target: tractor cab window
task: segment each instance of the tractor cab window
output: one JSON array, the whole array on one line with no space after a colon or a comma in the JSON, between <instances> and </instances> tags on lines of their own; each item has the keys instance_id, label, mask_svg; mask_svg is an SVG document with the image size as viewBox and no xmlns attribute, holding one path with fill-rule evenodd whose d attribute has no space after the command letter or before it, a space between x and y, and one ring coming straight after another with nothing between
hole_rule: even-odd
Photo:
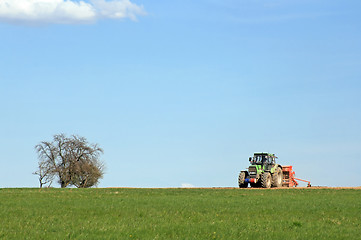
<instances>
[{"instance_id":1,"label":"tractor cab window","mask_svg":"<svg viewBox=\"0 0 361 240\"><path fill-rule=\"evenodd\" d=\"M264 163L266 159L264 158L266 157L261 155L257 155L253 157L253 163L256 164L264 164Z\"/></svg>"},{"instance_id":2,"label":"tractor cab window","mask_svg":"<svg viewBox=\"0 0 361 240\"><path fill-rule=\"evenodd\" d=\"M267 156L263 156L263 164L266 165L270 163L270 158Z\"/></svg>"},{"instance_id":3,"label":"tractor cab window","mask_svg":"<svg viewBox=\"0 0 361 240\"><path fill-rule=\"evenodd\" d=\"M275 162L275 161L274 157L265 155L257 155L253 157L252 162L254 164L265 165L274 164Z\"/></svg>"},{"instance_id":4,"label":"tractor cab window","mask_svg":"<svg viewBox=\"0 0 361 240\"><path fill-rule=\"evenodd\" d=\"M255 156L254 156L252 160L253 164L266 165L274 163L274 159L270 156L264 155L257 155Z\"/></svg>"}]
</instances>

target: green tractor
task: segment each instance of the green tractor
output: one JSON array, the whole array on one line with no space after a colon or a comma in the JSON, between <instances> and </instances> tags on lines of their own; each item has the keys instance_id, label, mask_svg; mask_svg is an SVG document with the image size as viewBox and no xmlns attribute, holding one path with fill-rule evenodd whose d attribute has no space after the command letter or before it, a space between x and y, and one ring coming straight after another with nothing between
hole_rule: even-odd
<instances>
[{"instance_id":1,"label":"green tractor","mask_svg":"<svg viewBox=\"0 0 361 240\"><path fill-rule=\"evenodd\" d=\"M248 171L241 171L238 178L238 184L240 188L247 188L249 182L251 187L260 187L265 188L278 187L282 186L283 177L282 166L276 163L276 158L277 158L274 154L266 153L254 153L254 156L249 158L250 164Z\"/></svg>"}]
</instances>

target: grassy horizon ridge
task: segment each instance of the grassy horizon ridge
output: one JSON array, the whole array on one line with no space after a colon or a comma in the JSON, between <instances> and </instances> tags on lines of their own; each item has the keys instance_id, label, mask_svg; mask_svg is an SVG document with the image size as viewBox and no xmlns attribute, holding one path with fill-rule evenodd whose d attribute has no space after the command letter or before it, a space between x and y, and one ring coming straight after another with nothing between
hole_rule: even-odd
<instances>
[{"instance_id":1,"label":"grassy horizon ridge","mask_svg":"<svg viewBox=\"0 0 361 240\"><path fill-rule=\"evenodd\" d=\"M27 188L0 188L0 239L82 239L86 238L95 239L303 239L307 238L316 239L358 239L361 226L360 212L361 208L361 192L357 189L320 189L316 188L306 189L255 189L251 192L246 189L222 188L215 187L206 189L198 188L100 188L82 189L70 188L66 189L52 188L45 189Z\"/></svg>"}]
</instances>

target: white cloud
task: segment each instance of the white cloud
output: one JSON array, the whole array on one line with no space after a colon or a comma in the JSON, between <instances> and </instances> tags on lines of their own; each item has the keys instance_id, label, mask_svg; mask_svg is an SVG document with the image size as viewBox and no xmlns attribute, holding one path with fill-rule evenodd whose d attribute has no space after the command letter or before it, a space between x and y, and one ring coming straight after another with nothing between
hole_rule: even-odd
<instances>
[{"instance_id":1,"label":"white cloud","mask_svg":"<svg viewBox=\"0 0 361 240\"><path fill-rule=\"evenodd\" d=\"M194 188L195 186L189 183L182 183L181 186L183 188Z\"/></svg>"},{"instance_id":2,"label":"white cloud","mask_svg":"<svg viewBox=\"0 0 361 240\"><path fill-rule=\"evenodd\" d=\"M127 0L115 0L111 1L99 0L90 0L90 2L70 0L0 0L0 21L19 23L46 23L69 24L90 23L102 18L109 18L116 19L129 18L136 21L136 15L144 15L145 13L143 6L139 6Z\"/></svg>"},{"instance_id":3,"label":"white cloud","mask_svg":"<svg viewBox=\"0 0 361 240\"><path fill-rule=\"evenodd\" d=\"M129 0L121 0L108 2L104 0L92 0L93 6L98 10L98 14L102 17L109 18L129 18L133 20L136 20L136 15L144 15L145 13L143 7L130 2Z\"/></svg>"}]
</instances>

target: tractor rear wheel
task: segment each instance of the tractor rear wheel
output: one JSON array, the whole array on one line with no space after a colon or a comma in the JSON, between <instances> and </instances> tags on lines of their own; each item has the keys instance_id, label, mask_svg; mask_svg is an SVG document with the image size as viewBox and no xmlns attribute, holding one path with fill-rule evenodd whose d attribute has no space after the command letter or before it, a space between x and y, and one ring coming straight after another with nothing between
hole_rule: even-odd
<instances>
[{"instance_id":1,"label":"tractor rear wheel","mask_svg":"<svg viewBox=\"0 0 361 240\"><path fill-rule=\"evenodd\" d=\"M271 174L268 172L264 172L261 177L261 184L263 188L270 188L271 186Z\"/></svg>"},{"instance_id":2,"label":"tractor rear wheel","mask_svg":"<svg viewBox=\"0 0 361 240\"><path fill-rule=\"evenodd\" d=\"M248 187L248 183L246 182L245 181L246 176L246 172L240 172L238 180L238 184L240 188L246 188Z\"/></svg>"},{"instance_id":3,"label":"tractor rear wheel","mask_svg":"<svg viewBox=\"0 0 361 240\"><path fill-rule=\"evenodd\" d=\"M272 176L272 187L282 187L283 175L282 169L279 166L275 171L273 175Z\"/></svg>"}]
</instances>

